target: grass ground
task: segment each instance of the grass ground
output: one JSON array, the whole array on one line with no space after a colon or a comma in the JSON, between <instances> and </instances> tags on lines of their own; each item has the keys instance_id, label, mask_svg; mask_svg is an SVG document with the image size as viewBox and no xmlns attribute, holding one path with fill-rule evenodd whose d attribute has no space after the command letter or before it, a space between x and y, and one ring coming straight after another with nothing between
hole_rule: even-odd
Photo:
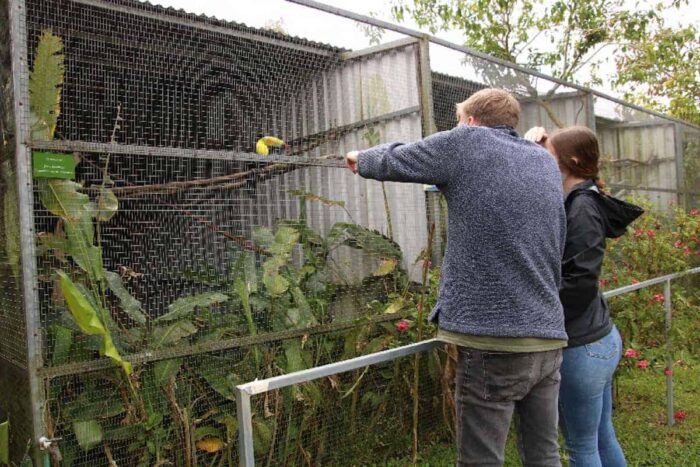
<instances>
[{"instance_id":1,"label":"grass ground","mask_svg":"<svg viewBox=\"0 0 700 467\"><path fill-rule=\"evenodd\" d=\"M695 364L678 366L674 369L675 395L675 411L685 411L685 418L677 421L673 427L666 426L665 378L661 369L623 369L620 373L617 382L617 395L614 421L619 439L630 467L687 467L700 466L700 362ZM448 445L436 445L425 449L422 453L422 459L419 465L423 467L433 467L454 465L455 456L453 447ZM512 437L508 442L505 467L521 466ZM399 459L386 464L391 467L411 465L408 459ZM568 465L565 452L562 451L563 464Z\"/></svg>"}]
</instances>

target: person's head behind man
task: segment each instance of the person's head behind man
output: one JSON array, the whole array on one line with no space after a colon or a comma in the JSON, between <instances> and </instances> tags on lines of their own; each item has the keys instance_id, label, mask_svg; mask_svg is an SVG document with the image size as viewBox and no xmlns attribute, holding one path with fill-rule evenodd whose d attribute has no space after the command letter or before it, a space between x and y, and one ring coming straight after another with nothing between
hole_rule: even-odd
<instances>
[{"instance_id":1,"label":"person's head behind man","mask_svg":"<svg viewBox=\"0 0 700 467\"><path fill-rule=\"evenodd\" d=\"M517 100L507 91L500 89L492 88L488 88L479 91L472 95L466 100L460 103L456 104L456 114L460 125L492 127L504 126L515 128L518 124L520 112L520 106Z\"/></svg>"}]
</instances>

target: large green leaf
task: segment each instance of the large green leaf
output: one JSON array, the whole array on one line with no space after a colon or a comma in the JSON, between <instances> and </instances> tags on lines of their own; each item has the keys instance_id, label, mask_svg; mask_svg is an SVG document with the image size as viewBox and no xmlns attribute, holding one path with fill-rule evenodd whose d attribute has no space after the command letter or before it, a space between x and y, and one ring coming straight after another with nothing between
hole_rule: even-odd
<instances>
[{"instance_id":1,"label":"large green leaf","mask_svg":"<svg viewBox=\"0 0 700 467\"><path fill-rule=\"evenodd\" d=\"M253 319L252 310L250 303L250 294L248 289L244 281L240 279L237 279L234 284L234 288L236 293L241 301L247 324L250 335L257 335L257 330L256 325Z\"/></svg>"},{"instance_id":2,"label":"large green leaf","mask_svg":"<svg viewBox=\"0 0 700 467\"><path fill-rule=\"evenodd\" d=\"M272 433L271 422L255 419L252 420L253 427L254 451L255 457L267 454L272 438Z\"/></svg>"},{"instance_id":3,"label":"large green leaf","mask_svg":"<svg viewBox=\"0 0 700 467\"><path fill-rule=\"evenodd\" d=\"M289 308L287 314L290 325L294 328L299 328L311 326L318 324L316 319L312 312L309 304L301 289L297 287L292 287L291 293L297 306L296 308ZM291 312L294 310L296 311L295 313Z\"/></svg>"},{"instance_id":4,"label":"large green leaf","mask_svg":"<svg viewBox=\"0 0 700 467\"><path fill-rule=\"evenodd\" d=\"M214 365L214 361L206 360L200 363L197 368L197 371L208 384L218 393L224 398L232 401L236 400L234 388L239 383L235 379L232 374L226 374L220 364Z\"/></svg>"},{"instance_id":5,"label":"large green leaf","mask_svg":"<svg viewBox=\"0 0 700 467\"><path fill-rule=\"evenodd\" d=\"M375 276L383 276L387 275L391 273L395 270L398 261L394 258L389 259L385 259L381 261L381 262L373 274Z\"/></svg>"},{"instance_id":6,"label":"large green leaf","mask_svg":"<svg viewBox=\"0 0 700 467\"><path fill-rule=\"evenodd\" d=\"M120 302L122 310L135 322L141 325L145 325L147 318L143 311L140 301L133 297L124 286L120 275L110 271L105 271L104 276L110 289L118 298Z\"/></svg>"},{"instance_id":7,"label":"large green leaf","mask_svg":"<svg viewBox=\"0 0 700 467\"><path fill-rule=\"evenodd\" d=\"M96 211L97 220L103 222L109 221L116 213L119 205L118 200L111 189L103 185L100 189L97 201L97 213Z\"/></svg>"},{"instance_id":8,"label":"large green leaf","mask_svg":"<svg viewBox=\"0 0 700 467\"><path fill-rule=\"evenodd\" d=\"M268 248L274 241L274 236L269 228L261 226L255 226L252 233L253 235L253 240L256 245L263 248Z\"/></svg>"},{"instance_id":9,"label":"large green leaf","mask_svg":"<svg viewBox=\"0 0 700 467\"><path fill-rule=\"evenodd\" d=\"M73 331L66 327L58 325L53 325L51 328L54 343L52 355L52 364L57 365L65 363L68 359L73 340Z\"/></svg>"},{"instance_id":10,"label":"large green leaf","mask_svg":"<svg viewBox=\"0 0 700 467\"><path fill-rule=\"evenodd\" d=\"M155 322L171 321L181 319L187 317L195 311L199 307L207 307L215 304L224 302L228 300L228 296L218 292L206 292L200 294L179 298L168 306L169 312L156 319Z\"/></svg>"},{"instance_id":11,"label":"large green leaf","mask_svg":"<svg viewBox=\"0 0 700 467\"><path fill-rule=\"evenodd\" d=\"M110 331L105 326L101 320L96 309L90 301L63 271L58 271L62 291L72 317L83 333L90 335L97 335L102 336L102 344L100 348L100 353L112 359L122 367L127 375L131 375L132 367L130 363L123 360L114 344Z\"/></svg>"},{"instance_id":12,"label":"large green leaf","mask_svg":"<svg viewBox=\"0 0 700 467\"><path fill-rule=\"evenodd\" d=\"M63 45L61 38L53 34L49 29L41 34L36 50L33 68L30 73L29 84L30 111L32 118L32 140L49 140L53 139L56 124L60 111L61 87L64 80L64 56L62 55Z\"/></svg>"},{"instance_id":13,"label":"large green leaf","mask_svg":"<svg viewBox=\"0 0 700 467\"><path fill-rule=\"evenodd\" d=\"M171 345L197 332L198 328L191 322L187 320L182 320L166 325L154 328L152 341L154 349L164 346Z\"/></svg>"},{"instance_id":14,"label":"large green leaf","mask_svg":"<svg viewBox=\"0 0 700 467\"><path fill-rule=\"evenodd\" d=\"M87 451L98 445L102 442L103 436L102 429L99 423L95 420L86 420L84 421L77 421L73 422L73 428L78 444L83 450Z\"/></svg>"},{"instance_id":15,"label":"large green leaf","mask_svg":"<svg viewBox=\"0 0 700 467\"><path fill-rule=\"evenodd\" d=\"M77 221L84 218L85 215L89 213L89 197L85 194L79 192L78 189L82 187L77 183L70 180L49 179L51 180L41 180L38 182L39 190L39 196L43 206L51 213L67 221ZM92 243L92 237L89 242Z\"/></svg>"},{"instance_id":16,"label":"large green leaf","mask_svg":"<svg viewBox=\"0 0 700 467\"><path fill-rule=\"evenodd\" d=\"M100 351L101 354L110 358L120 365L123 369L127 376L131 375L133 370L132 365L130 362L123 360L112 339L111 333L107 332L103 337L102 345Z\"/></svg>"},{"instance_id":17,"label":"large green leaf","mask_svg":"<svg viewBox=\"0 0 700 467\"><path fill-rule=\"evenodd\" d=\"M337 223L332 226L327 238L329 247L336 247L342 244L354 248L363 250L370 254L385 258L393 258L400 259L402 255L400 248L397 244L379 232L371 230L357 224L345 223Z\"/></svg>"},{"instance_id":18,"label":"large green leaf","mask_svg":"<svg viewBox=\"0 0 700 467\"><path fill-rule=\"evenodd\" d=\"M277 255L286 255L290 253L298 242L300 233L296 229L286 226L280 226L275 234L273 243L268 248L271 253Z\"/></svg>"},{"instance_id":19,"label":"large green leaf","mask_svg":"<svg viewBox=\"0 0 700 467\"><path fill-rule=\"evenodd\" d=\"M90 302L78 289L69 277L62 271L58 271L62 291L70 312L74 320L82 332L89 335L103 335L107 332L98 315L97 311Z\"/></svg>"},{"instance_id":20,"label":"large green leaf","mask_svg":"<svg viewBox=\"0 0 700 467\"><path fill-rule=\"evenodd\" d=\"M274 273L263 276L263 282L265 286L268 293L274 296L280 295L287 291L289 287L289 282L283 277L278 273Z\"/></svg>"},{"instance_id":21,"label":"large green leaf","mask_svg":"<svg viewBox=\"0 0 700 467\"><path fill-rule=\"evenodd\" d=\"M95 400L87 397L85 397L64 406L65 415L69 420L76 421L86 421L95 420L101 418L109 418L124 413L126 409L121 399L112 397L104 398L99 400Z\"/></svg>"},{"instance_id":22,"label":"large green leaf","mask_svg":"<svg viewBox=\"0 0 700 467\"><path fill-rule=\"evenodd\" d=\"M172 377L176 376L179 371L182 364L182 359L170 359L156 362L154 366L154 373L156 384L161 387L167 385L171 378Z\"/></svg>"},{"instance_id":23,"label":"large green leaf","mask_svg":"<svg viewBox=\"0 0 700 467\"><path fill-rule=\"evenodd\" d=\"M103 439L114 441L125 441L137 439L144 431L143 425L139 423L130 425L118 426L104 429Z\"/></svg>"},{"instance_id":24,"label":"large green leaf","mask_svg":"<svg viewBox=\"0 0 700 467\"><path fill-rule=\"evenodd\" d=\"M305 367L302 355L301 342L297 339L291 339L284 342L284 346L286 362L286 365L284 369L286 373L290 373L303 370L305 369Z\"/></svg>"}]
</instances>

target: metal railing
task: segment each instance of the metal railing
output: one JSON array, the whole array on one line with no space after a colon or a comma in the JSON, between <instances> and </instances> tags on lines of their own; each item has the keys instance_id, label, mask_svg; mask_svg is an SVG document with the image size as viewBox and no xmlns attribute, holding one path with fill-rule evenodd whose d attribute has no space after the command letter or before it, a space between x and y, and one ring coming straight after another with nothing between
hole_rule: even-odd
<instances>
[{"instance_id":1,"label":"metal railing","mask_svg":"<svg viewBox=\"0 0 700 467\"><path fill-rule=\"evenodd\" d=\"M321 366L261 380L256 380L236 387L236 400L239 431L239 445L240 465L246 467L255 466L251 400L252 396L330 376L395 360L439 347L445 343L436 338L424 341ZM655 285L664 284L665 333L667 354L666 368L672 370L673 365L672 352L672 340L669 333L672 325L672 312L671 281L689 275L700 273L700 266L686 271L662 276L612 290L603 294L606 299L614 297ZM667 402L667 424L671 427L674 423L673 398L673 373L669 370L666 374Z\"/></svg>"}]
</instances>

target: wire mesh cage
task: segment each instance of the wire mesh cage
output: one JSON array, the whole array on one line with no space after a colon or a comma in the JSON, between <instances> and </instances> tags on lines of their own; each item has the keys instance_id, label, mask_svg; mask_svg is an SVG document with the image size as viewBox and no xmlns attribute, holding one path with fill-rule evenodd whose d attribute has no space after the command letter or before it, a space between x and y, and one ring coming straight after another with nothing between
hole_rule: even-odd
<instances>
[{"instance_id":1,"label":"wire mesh cage","mask_svg":"<svg viewBox=\"0 0 700 467\"><path fill-rule=\"evenodd\" d=\"M510 89L522 103L521 133L533 126L585 125L596 128L610 162L605 171L614 188L657 194L660 206L675 200L681 183L686 203L697 203L697 130L608 102L590 92L508 67L464 50L409 36L354 50L130 0L0 0L0 169L0 285L0 417L12 420L12 454L16 461L43 436L53 441L34 461L68 465L233 465L239 462L234 388L241 383L296 371L404 344L431 334L417 325L435 298L445 241L446 207L439 194L418 184L379 183L354 177L341 160L347 151L395 141L409 142L455 126L455 104L489 85ZM405 456L409 436L394 436L416 416L403 401L418 397L421 444L449 439L452 428L448 355L438 351L423 356L415 380L409 359L272 393L253 400L258 463L269 465L352 465ZM642 147L622 145L622 141L650 141ZM642 168L655 164L655 176Z\"/></svg>"}]
</instances>

